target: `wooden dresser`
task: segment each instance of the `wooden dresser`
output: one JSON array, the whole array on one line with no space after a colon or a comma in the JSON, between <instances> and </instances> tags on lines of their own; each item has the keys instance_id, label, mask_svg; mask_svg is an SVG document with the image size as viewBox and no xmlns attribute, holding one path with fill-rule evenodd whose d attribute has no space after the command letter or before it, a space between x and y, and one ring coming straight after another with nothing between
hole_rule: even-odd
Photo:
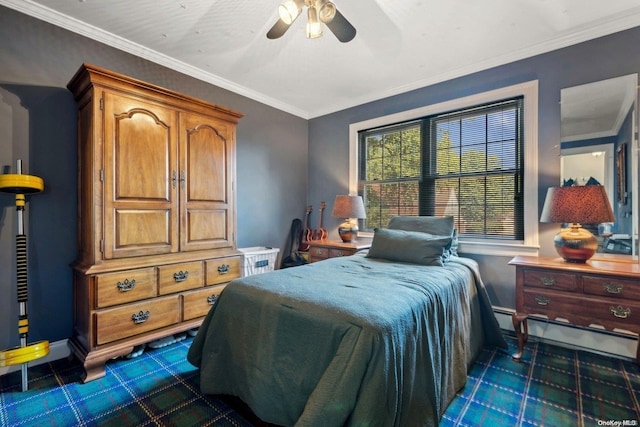
<instances>
[{"instance_id":1,"label":"wooden dresser","mask_svg":"<svg viewBox=\"0 0 640 427\"><path fill-rule=\"evenodd\" d=\"M73 353L82 361L85 371L82 381L89 381L105 375L104 363L111 358L128 354L136 346L197 327L227 282L241 275L241 253L236 249L235 174L235 128L242 114L84 63L68 85L78 105L78 258L74 264L74 333L69 342Z\"/></svg>"},{"instance_id":2,"label":"wooden dresser","mask_svg":"<svg viewBox=\"0 0 640 427\"><path fill-rule=\"evenodd\" d=\"M370 248L371 244L371 239L365 239L349 243L346 243L341 240L336 240L324 239L322 240L312 240L308 242L309 246L309 262L317 262L329 258L352 255L356 253L357 251Z\"/></svg>"},{"instance_id":3,"label":"wooden dresser","mask_svg":"<svg viewBox=\"0 0 640 427\"><path fill-rule=\"evenodd\" d=\"M593 259L584 264L566 262L560 258L551 258L524 256L517 256L508 263L516 267L516 312L512 317L519 344L518 352L512 357L517 361L521 359L524 346L528 338L527 319L528 315L543 315L552 320L560 318L565 319L572 324L584 327L595 325L611 330L617 329L640 334L640 265L636 262L621 262ZM640 345L636 355L636 362L640 364Z\"/></svg>"}]
</instances>

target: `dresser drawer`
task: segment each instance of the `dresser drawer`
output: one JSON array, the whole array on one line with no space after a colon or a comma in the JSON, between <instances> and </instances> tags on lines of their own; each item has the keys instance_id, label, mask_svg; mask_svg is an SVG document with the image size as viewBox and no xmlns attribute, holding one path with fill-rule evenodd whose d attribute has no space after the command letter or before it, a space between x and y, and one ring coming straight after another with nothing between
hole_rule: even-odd
<instances>
[{"instance_id":1,"label":"dresser drawer","mask_svg":"<svg viewBox=\"0 0 640 427\"><path fill-rule=\"evenodd\" d=\"M198 261L196 262L166 265L158 267L159 275L159 294L163 295L201 287L203 286L203 279L202 262Z\"/></svg>"},{"instance_id":2,"label":"dresser drawer","mask_svg":"<svg viewBox=\"0 0 640 427\"><path fill-rule=\"evenodd\" d=\"M616 328L629 330L636 333L640 332L640 303L635 302L631 303L617 299L609 298L599 298L595 297L589 298L584 295L576 294L569 294L558 292L548 292L529 289L524 291L524 311L530 314L545 314L552 320L558 317L565 318L573 324L585 327L593 325L600 325L610 330Z\"/></svg>"},{"instance_id":3,"label":"dresser drawer","mask_svg":"<svg viewBox=\"0 0 640 427\"><path fill-rule=\"evenodd\" d=\"M526 287L535 287L547 289L574 291L578 290L578 277L574 274L569 274L561 273L549 270L524 269L523 273L524 277L524 281L523 285Z\"/></svg>"},{"instance_id":4,"label":"dresser drawer","mask_svg":"<svg viewBox=\"0 0 640 427\"><path fill-rule=\"evenodd\" d=\"M322 247L311 246L309 249L309 256L316 259L325 259L329 258L330 254L330 249Z\"/></svg>"},{"instance_id":5,"label":"dresser drawer","mask_svg":"<svg viewBox=\"0 0 640 427\"><path fill-rule=\"evenodd\" d=\"M225 283L237 278L241 277L241 260L239 256L237 257L227 257L209 260L206 261L206 281L205 283L207 286Z\"/></svg>"},{"instance_id":6,"label":"dresser drawer","mask_svg":"<svg viewBox=\"0 0 640 427\"><path fill-rule=\"evenodd\" d=\"M588 326L587 323L603 326L608 329L615 329L613 328L623 329L637 333L640 333L640 303L632 303L616 299L594 299L584 303L580 315L585 318L586 322L583 326Z\"/></svg>"},{"instance_id":7,"label":"dresser drawer","mask_svg":"<svg viewBox=\"0 0 640 427\"><path fill-rule=\"evenodd\" d=\"M183 321L205 316L217 301L218 297L226 285L217 285L215 286L209 286L200 290L186 292L182 294L183 312Z\"/></svg>"},{"instance_id":8,"label":"dresser drawer","mask_svg":"<svg viewBox=\"0 0 640 427\"><path fill-rule=\"evenodd\" d=\"M330 250L329 248L329 256L330 258L337 257L348 256L353 254L353 251L349 250L339 249L335 249L331 248Z\"/></svg>"},{"instance_id":9,"label":"dresser drawer","mask_svg":"<svg viewBox=\"0 0 640 427\"><path fill-rule=\"evenodd\" d=\"M97 275L95 279L96 300L95 305L96 308L102 308L125 303L132 302L156 296L157 291L155 269L153 268L130 270L114 273L108 273Z\"/></svg>"},{"instance_id":10,"label":"dresser drawer","mask_svg":"<svg viewBox=\"0 0 640 427\"><path fill-rule=\"evenodd\" d=\"M571 313L571 309L581 302L579 298L574 298L569 294L549 292L533 289L524 289L524 311L531 314L546 314L553 320L557 316L564 314Z\"/></svg>"},{"instance_id":11,"label":"dresser drawer","mask_svg":"<svg viewBox=\"0 0 640 427\"><path fill-rule=\"evenodd\" d=\"M102 310L95 313L96 337L96 344L100 345L178 323L181 319L179 294L130 304L116 308Z\"/></svg>"},{"instance_id":12,"label":"dresser drawer","mask_svg":"<svg viewBox=\"0 0 640 427\"><path fill-rule=\"evenodd\" d=\"M616 277L596 276L583 276L583 291L585 294L605 296L615 298L619 298L627 300L640 301L640 281L621 279Z\"/></svg>"}]
</instances>

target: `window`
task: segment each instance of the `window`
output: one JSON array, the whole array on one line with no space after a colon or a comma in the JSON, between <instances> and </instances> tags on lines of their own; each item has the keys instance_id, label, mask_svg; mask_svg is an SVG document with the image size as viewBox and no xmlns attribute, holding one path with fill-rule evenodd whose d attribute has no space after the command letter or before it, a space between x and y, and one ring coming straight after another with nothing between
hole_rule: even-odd
<instances>
[{"instance_id":1,"label":"window","mask_svg":"<svg viewBox=\"0 0 640 427\"><path fill-rule=\"evenodd\" d=\"M511 256L515 254L538 254L537 125L537 82L534 81L353 124L350 128L350 193L364 196L368 217L360 227L366 231L385 226L392 215L454 215L461 238L461 252Z\"/></svg>"},{"instance_id":2,"label":"window","mask_svg":"<svg viewBox=\"0 0 640 427\"><path fill-rule=\"evenodd\" d=\"M364 198L367 214L364 228L369 230L386 226L392 215L454 215L457 230L461 237L497 238L515 240L523 240L522 155L522 97L513 99L432 116L394 126L373 129L360 132L359 188Z\"/></svg>"}]
</instances>

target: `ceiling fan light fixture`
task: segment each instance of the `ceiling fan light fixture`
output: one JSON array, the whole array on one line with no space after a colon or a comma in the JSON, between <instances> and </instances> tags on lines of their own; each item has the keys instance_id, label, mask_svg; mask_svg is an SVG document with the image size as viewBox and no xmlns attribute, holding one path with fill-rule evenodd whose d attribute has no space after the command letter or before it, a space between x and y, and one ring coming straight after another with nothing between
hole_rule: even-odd
<instances>
[{"instance_id":1,"label":"ceiling fan light fixture","mask_svg":"<svg viewBox=\"0 0 640 427\"><path fill-rule=\"evenodd\" d=\"M307 10L306 37L310 39L321 37L323 34L323 27L325 24L330 31L341 43L346 43L352 40L356 34L356 30L353 26L340 12L332 1L328 0L281 0L282 2L278 8L279 19L276 22L266 33L266 37L271 40L280 38L291 28L292 24L302 12L306 6Z\"/></svg>"},{"instance_id":2,"label":"ceiling fan light fixture","mask_svg":"<svg viewBox=\"0 0 640 427\"><path fill-rule=\"evenodd\" d=\"M325 0L318 0L317 4L317 8L319 13L319 17L322 22L326 24L332 21L336 14L336 8L335 4L329 1Z\"/></svg>"},{"instance_id":3,"label":"ceiling fan light fixture","mask_svg":"<svg viewBox=\"0 0 640 427\"><path fill-rule=\"evenodd\" d=\"M308 20L306 28L306 32L307 38L314 39L312 38L317 38L322 36L322 25L318 17L317 9L313 6L308 6Z\"/></svg>"},{"instance_id":4,"label":"ceiling fan light fixture","mask_svg":"<svg viewBox=\"0 0 640 427\"><path fill-rule=\"evenodd\" d=\"M278 11L280 19L288 25L292 24L301 13L302 9L303 2L293 0L289 0L279 5Z\"/></svg>"}]
</instances>

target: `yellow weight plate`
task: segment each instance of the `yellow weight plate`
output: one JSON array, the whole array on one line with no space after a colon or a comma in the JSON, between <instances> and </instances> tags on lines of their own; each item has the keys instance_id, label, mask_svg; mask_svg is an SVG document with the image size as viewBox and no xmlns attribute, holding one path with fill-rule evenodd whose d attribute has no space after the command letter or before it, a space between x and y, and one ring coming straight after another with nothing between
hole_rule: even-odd
<instances>
[{"instance_id":1,"label":"yellow weight plate","mask_svg":"<svg viewBox=\"0 0 640 427\"><path fill-rule=\"evenodd\" d=\"M40 341L24 347L18 347L0 352L0 367L3 367L12 365L21 364L43 357L49 353L49 341Z\"/></svg>"},{"instance_id":2,"label":"yellow weight plate","mask_svg":"<svg viewBox=\"0 0 640 427\"><path fill-rule=\"evenodd\" d=\"M43 179L36 176L20 174L2 174L0 177L0 191L8 193L34 193L43 191L44 187Z\"/></svg>"}]
</instances>

